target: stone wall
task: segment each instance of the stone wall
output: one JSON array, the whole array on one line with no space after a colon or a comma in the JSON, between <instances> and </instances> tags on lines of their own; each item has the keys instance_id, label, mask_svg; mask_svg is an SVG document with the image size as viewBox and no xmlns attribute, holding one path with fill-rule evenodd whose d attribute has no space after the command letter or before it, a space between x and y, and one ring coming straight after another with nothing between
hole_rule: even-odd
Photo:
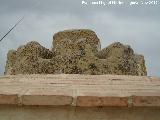
<instances>
[{"instance_id":1,"label":"stone wall","mask_svg":"<svg viewBox=\"0 0 160 120\"><path fill-rule=\"evenodd\" d=\"M13 106L0 106L0 120L159 120L160 116L160 108L144 108L146 107L138 108L112 108L104 107L98 108L92 107L94 108L73 107L53 107L45 106L41 107L35 106L25 106L21 107Z\"/></svg>"},{"instance_id":2,"label":"stone wall","mask_svg":"<svg viewBox=\"0 0 160 120\"><path fill-rule=\"evenodd\" d=\"M159 120L160 116L160 78L155 77L139 76L113 75L79 75L75 74L41 75L10 75L0 76L0 120Z\"/></svg>"},{"instance_id":3,"label":"stone wall","mask_svg":"<svg viewBox=\"0 0 160 120\"><path fill-rule=\"evenodd\" d=\"M100 41L95 32L91 30L83 29L77 29L73 30L69 30L61 31L57 33L53 36L53 46L52 50L47 49L42 46L37 42L34 41L30 42L23 46L21 46L16 50L11 50L8 52L6 65L5 74L9 74L13 75L18 74L59 74L63 73L68 74L90 74L95 75L106 74L129 75L134 75L143 76L147 75L144 57L141 55L135 54L133 50L130 46L121 44L123 43L116 42L101 50L101 46Z\"/></svg>"}]
</instances>

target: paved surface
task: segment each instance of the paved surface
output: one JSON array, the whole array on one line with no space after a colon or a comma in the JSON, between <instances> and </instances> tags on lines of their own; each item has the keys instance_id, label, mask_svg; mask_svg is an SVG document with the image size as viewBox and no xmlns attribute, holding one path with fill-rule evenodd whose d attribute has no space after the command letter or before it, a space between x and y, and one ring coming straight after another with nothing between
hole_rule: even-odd
<instances>
[{"instance_id":1,"label":"paved surface","mask_svg":"<svg viewBox=\"0 0 160 120\"><path fill-rule=\"evenodd\" d=\"M114 107L112 106L121 107L133 107L144 106L151 107L156 106L160 107L160 78L153 77L149 77L141 76L143 77L133 76L129 76L107 75L70 75L62 74L60 75L26 75L4 76L0 76L0 105L4 104L29 105L48 105L57 106L61 105L78 106L88 107L103 106L107 106Z\"/></svg>"}]
</instances>

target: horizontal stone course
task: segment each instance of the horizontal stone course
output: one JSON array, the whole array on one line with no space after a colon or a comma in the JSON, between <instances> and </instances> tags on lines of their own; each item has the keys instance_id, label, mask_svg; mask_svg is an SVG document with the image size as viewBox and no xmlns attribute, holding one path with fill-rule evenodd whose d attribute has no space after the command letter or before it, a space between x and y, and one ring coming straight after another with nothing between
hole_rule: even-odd
<instances>
[{"instance_id":1,"label":"horizontal stone course","mask_svg":"<svg viewBox=\"0 0 160 120\"><path fill-rule=\"evenodd\" d=\"M9 95L5 94L0 94L0 104L18 104L18 95L14 94L7 94Z\"/></svg>"},{"instance_id":2,"label":"horizontal stone course","mask_svg":"<svg viewBox=\"0 0 160 120\"><path fill-rule=\"evenodd\" d=\"M70 106L91 107L147 107L151 107L155 106L160 107L160 78L154 77L135 76L113 75L75 75L61 74L59 75L24 75L4 76L0 76L0 104L3 105L7 104L26 105L43 105L58 106Z\"/></svg>"},{"instance_id":3,"label":"horizontal stone course","mask_svg":"<svg viewBox=\"0 0 160 120\"><path fill-rule=\"evenodd\" d=\"M79 96L77 99L77 106L82 106L80 107L85 106L91 107L100 106L104 106L119 107L127 107L128 105L128 98L126 97L108 97L110 96L106 97L102 97L90 96Z\"/></svg>"}]
</instances>

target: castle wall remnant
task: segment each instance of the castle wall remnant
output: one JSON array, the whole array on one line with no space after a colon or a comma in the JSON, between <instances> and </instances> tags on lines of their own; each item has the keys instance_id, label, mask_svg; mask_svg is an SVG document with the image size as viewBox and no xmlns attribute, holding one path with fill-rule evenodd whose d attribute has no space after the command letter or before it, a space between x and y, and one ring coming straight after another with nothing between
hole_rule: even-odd
<instances>
[{"instance_id":1,"label":"castle wall remnant","mask_svg":"<svg viewBox=\"0 0 160 120\"><path fill-rule=\"evenodd\" d=\"M86 29L75 29L71 30L60 31L53 36L53 46L52 50L47 49L42 46L37 42L34 41L30 42L23 46L21 46L16 50L11 50L8 52L6 66L5 70L5 74L15 75L16 74L59 74L63 73L68 74L88 74L95 75L106 74L129 75L134 75L143 76L147 75L144 57L141 55L135 54L132 48L119 42L116 42L101 50L100 40L99 39L94 31Z\"/></svg>"}]
</instances>

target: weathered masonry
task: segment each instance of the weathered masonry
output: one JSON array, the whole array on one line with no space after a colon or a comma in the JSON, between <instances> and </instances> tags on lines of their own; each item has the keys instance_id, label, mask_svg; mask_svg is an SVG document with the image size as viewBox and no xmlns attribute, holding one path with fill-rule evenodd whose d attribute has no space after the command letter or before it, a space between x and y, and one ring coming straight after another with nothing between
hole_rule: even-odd
<instances>
[{"instance_id":1,"label":"weathered masonry","mask_svg":"<svg viewBox=\"0 0 160 120\"><path fill-rule=\"evenodd\" d=\"M160 78L153 77L139 76L112 75L72 75L61 74L57 75L28 75L0 76L0 120L160 120Z\"/></svg>"},{"instance_id":2,"label":"weathered masonry","mask_svg":"<svg viewBox=\"0 0 160 120\"><path fill-rule=\"evenodd\" d=\"M119 42L115 42L112 44L102 49L101 48L101 44L99 39L94 31L86 29L73 29L71 30L67 30L61 31L55 34L54 34L53 38L52 51L40 45L38 42L34 41L30 42L25 45L20 46L17 50L10 50L7 55L7 58L5 70L5 75L31 74L83 74L98 75L107 74L126 75L147 76L147 68L145 62L144 56L136 53L134 51L129 45L125 45Z\"/></svg>"}]
</instances>

